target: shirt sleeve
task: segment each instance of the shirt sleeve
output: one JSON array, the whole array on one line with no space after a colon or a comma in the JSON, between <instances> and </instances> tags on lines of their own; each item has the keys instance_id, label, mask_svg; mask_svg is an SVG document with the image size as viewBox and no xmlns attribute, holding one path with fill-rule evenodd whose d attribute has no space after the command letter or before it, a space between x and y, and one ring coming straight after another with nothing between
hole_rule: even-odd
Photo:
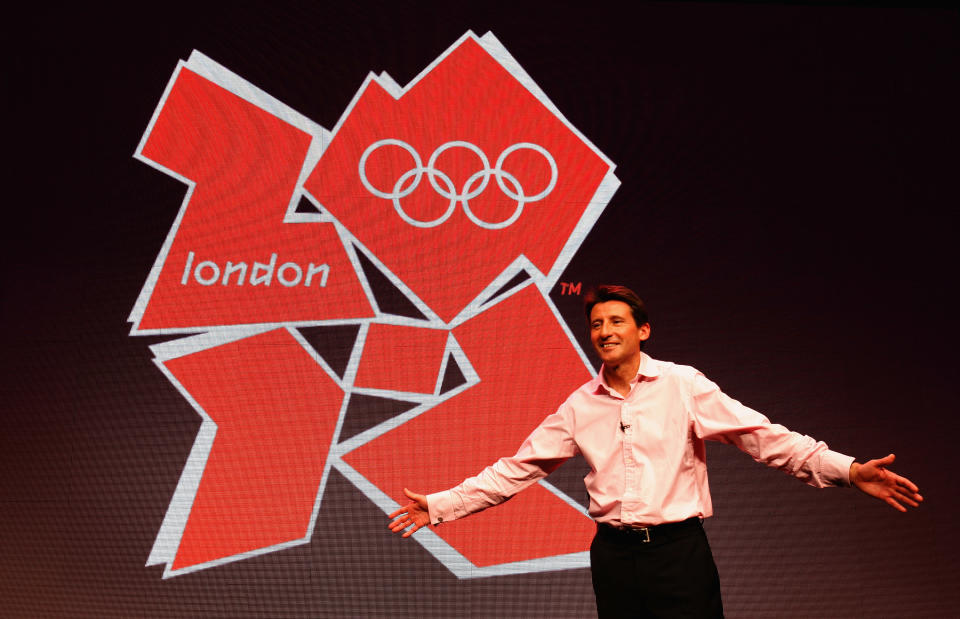
<instances>
[{"instance_id":1,"label":"shirt sleeve","mask_svg":"<svg viewBox=\"0 0 960 619\"><path fill-rule=\"evenodd\" d=\"M566 402L557 412L547 417L525 440L515 455L502 458L473 477L467 479L454 488L427 496L430 523L434 525L464 517L505 501L549 474L577 452L570 423L573 418L570 406Z\"/></svg>"},{"instance_id":2,"label":"shirt sleeve","mask_svg":"<svg viewBox=\"0 0 960 619\"><path fill-rule=\"evenodd\" d=\"M758 461L791 475L814 487L849 486L849 469L855 458L830 450L825 443L792 431L781 425L771 423L765 416L723 393L716 384L698 372L693 377L690 394L692 402L691 409L694 431L699 438L732 444Z\"/></svg>"}]
</instances>

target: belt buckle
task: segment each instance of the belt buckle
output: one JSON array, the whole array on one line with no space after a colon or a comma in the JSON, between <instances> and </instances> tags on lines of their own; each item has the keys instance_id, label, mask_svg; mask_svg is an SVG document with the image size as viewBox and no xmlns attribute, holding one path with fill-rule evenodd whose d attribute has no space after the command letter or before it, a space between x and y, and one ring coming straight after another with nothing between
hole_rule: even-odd
<instances>
[{"instance_id":1,"label":"belt buckle","mask_svg":"<svg viewBox=\"0 0 960 619\"><path fill-rule=\"evenodd\" d=\"M650 527L642 526L636 526L626 525L623 530L633 535L639 536L643 539L639 540L643 543L647 543L651 542L650 531Z\"/></svg>"}]
</instances>

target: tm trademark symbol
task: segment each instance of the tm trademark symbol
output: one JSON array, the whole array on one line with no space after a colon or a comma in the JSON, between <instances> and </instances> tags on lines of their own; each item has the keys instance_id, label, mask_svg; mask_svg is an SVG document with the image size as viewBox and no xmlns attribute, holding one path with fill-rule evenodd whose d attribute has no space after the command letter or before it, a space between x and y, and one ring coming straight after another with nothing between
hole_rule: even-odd
<instances>
[{"instance_id":1,"label":"tm trademark symbol","mask_svg":"<svg viewBox=\"0 0 960 619\"><path fill-rule=\"evenodd\" d=\"M560 282L561 288L561 295L581 295L581 282Z\"/></svg>"}]
</instances>

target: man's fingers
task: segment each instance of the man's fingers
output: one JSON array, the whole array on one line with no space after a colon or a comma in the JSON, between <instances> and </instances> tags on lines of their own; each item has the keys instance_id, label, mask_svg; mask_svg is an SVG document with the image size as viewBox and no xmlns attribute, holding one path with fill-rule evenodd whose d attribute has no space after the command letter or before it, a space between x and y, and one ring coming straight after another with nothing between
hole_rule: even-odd
<instances>
[{"instance_id":1,"label":"man's fingers","mask_svg":"<svg viewBox=\"0 0 960 619\"><path fill-rule=\"evenodd\" d=\"M914 508L919 507L919 503L923 501L923 497L916 493L897 488L890 491L889 495L883 498L885 502L902 512L907 512L906 508L900 503L904 503Z\"/></svg>"},{"instance_id":2,"label":"man's fingers","mask_svg":"<svg viewBox=\"0 0 960 619\"><path fill-rule=\"evenodd\" d=\"M408 537L425 525L428 520L426 513L418 503L414 502L406 505L389 514L389 518L394 519L386 525L392 532L397 533L403 531L412 525L414 527L404 532L403 537ZM410 492L405 489L406 494Z\"/></svg>"},{"instance_id":3,"label":"man's fingers","mask_svg":"<svg viewBox=\"0 0 960 619\"><path fill-rule=\"evenodd\" d=\"M896 509L901 512L907 512L906 508L904 507L893 498L892 497L888 497L884 499L887 503Z\"/></svg>"},{"instance_id":4,"label":"man's fingers","mask_svg":"<svg viewBox=\"0 0 960 619\"><path fill-rule=\"evenodd\" d=\"M895 454L891 453L885 457L875 460L876 465L885 467L891 464L895 461Z\"/></svg>"},{"instance_id":5,"label":"man's fingers","mask_svg":"<svg viewBox=\"0 0 960 619\"><path fill-rule=\"evenodd\" d=\"M902 476L896 475L896 480L898 484L906 488L915 493L917 493L919 489L913 482L906 478Z\"/></svg>"},{"instance_id":6,"label":"man's fingers","mask_svg":"<svg viewBox=\"0 0 960 619\"><path fill-rule=\"evenodd\" d=\"M902 477L900 482L897 486L897 491L908 495L915 500L922 501L923 499L919 492L919 490L917 486Z\"/></svg>"},{"instance_id":7,"label":"man's fingers","mask_svg":"<svg viewBox=\"0 0 960 619\"><path fill-rule=\"evenodd\" d=\"M900 492L895 493L898 500L902 501L914 507L919 507L919 501L915 499L920 495L916 495L900 491Z\"/></svg>"},{"instance_id":8,"label":"man's fingers","mask_svg":"<svg viewBox=\"0 0 960 619\"><path fill-rule=\"evenodd\" d=\"M893 463L895 460L895 454L890 454L883 458L870 460L862 466L867 468L867 471L871 472L870 476L878 474L882 476L885 471L886 467Z\"/></svg>"},{"instance_id":9,"label":"man's fingers","mask_svg":"<svg viewBox=\"0 0 960 619\"><path fill-rule=\"evenodd\" d=\"M906 478L888 471L888 475L890 475L893 483L893 491L909 499L912 506L917 506L914 501L919 502L924 499L919 493L919 488L913 482Z\"/></svg>"},{"instance_id":10,"label":"man's fingers","mask_svg":"<svg viewBox=\"0 0 960 619\"><path fill-rule=\"evenodd\" d=\"M412 502L398 509L388 516L394 520L388 524L388 528L393 532L398 533L404 531L402 537L408 537L428 523L429 519L427 512L427 503L426 496L415 493L404 487L403 492Z\"/></svg>"},{"instance_id":11,"label":"man's fingers","mask_svg":"<svg viewBox=\"0 0 960 619\"><path fill-rule=\"evenodd\" d=\"M388 526L393 532L398 532L402 530L415 523L412 519L399 519L391 522Z\"/></svg>"},{"instance_id":12,"label":"man's fingers","mask_svg":"<svg viewBox=\"0 0 960 619\"><path fill-rule=\"evenodd\" d=\"M406 488L403 489L406 496L409 498L419 506L424 508L426 505L426 496L419 494L413 492Z\"/></svg>"},{"instance_id":13,"label":"man's fingers","mask_svg":"<svg viewBox=\"0 0 960 619\"><path fill-rule=\"evenodd\" d=\"M388 516L392 521L388 523L388 527L394 532L398 532L407 526L412 522L412 518L410 514L411 503L396 510Z\"/></svg>"}]
</instances>

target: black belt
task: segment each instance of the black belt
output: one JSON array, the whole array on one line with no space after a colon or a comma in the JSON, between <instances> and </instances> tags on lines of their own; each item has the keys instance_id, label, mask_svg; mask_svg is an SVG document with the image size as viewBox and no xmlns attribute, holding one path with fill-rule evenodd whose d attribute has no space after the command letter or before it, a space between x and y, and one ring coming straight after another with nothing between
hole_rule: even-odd
<instances>
[{"instance_id":1,"label":"black belt","mask_svg":"<svg viewBox=\"0 0 960 619\"><path fill-rule=\"evenodd\" d=\"M647 543L664 542L685 537L694 534L702 528L700 517L692 517L683 521L642 527L616 526L605 523L597 523L597 536L605 540L617 543L643 544Z\"/></svg>"}]
</instances>

